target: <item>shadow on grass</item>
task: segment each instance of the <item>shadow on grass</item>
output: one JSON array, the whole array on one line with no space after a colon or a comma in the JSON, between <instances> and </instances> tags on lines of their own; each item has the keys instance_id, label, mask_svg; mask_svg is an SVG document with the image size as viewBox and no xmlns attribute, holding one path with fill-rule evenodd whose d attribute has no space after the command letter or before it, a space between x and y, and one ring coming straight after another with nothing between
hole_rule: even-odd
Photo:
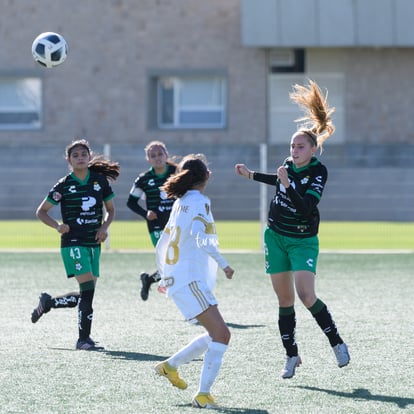
<instances>
[{"instance_id":1,"label":"shadow on grass","mask_svg":"<svg viewBox=\"0 0 414 414\"><path fill-rule=\"evenodd\" d=\"M239 329L243 329L258 328L264 327L267 325L253 324L249 325L245 325L233 323L226 323L229 328Z\"/></svg>"},{"instance_id":2,"label":"shadow on grass","mask_svg":"<svg viewBox=\"0 0 414 414\"><path fill-rule=\"evenodd\" d=\"M355 389L352 393L343 392L334 390L305 386L298 386L297 388L305 389L312 391L323 392L335 396L354 399L355 400L362 400L383 402L390 403L394 403L400 408L407 408L408 405L414 405L414 398L397 397L377 394L372 394L368 389L360 388Z\"/></svg>"},{"instance_id":3,"label":"shadow on grass","mask_svg":"<svg viewBox=\"0 0 414 414\"><path fill-rule=\"evenodd\" d=\"M266 410L259 409L243 408L235 408L219 407L212 410L210 411L214 413L235 414L268 414L270 413ZM192 407L192 405L190 404L179 404L181 405L177 405L177 407Z\"/></svg>"},{"instance_id":4,"label":"shadow on grass","mask_svg":"<svg viewBox=\"0 0 414 414\"><path fill-rule=\"evenodd\" d=\"M107 349L103 349L94 351L93 350L87 351L80 351L73 348L62 348L52 347L51 350L63 351L86 352L92 352L110 356L114 359L117 359L129 361L162 361L168 358L167 356L162 356L151 354L135 352L119 351L112 351Z\"/></svg>"},{"instance_id":5,"label":"shadow on grass","mask_svg":"<svg viewBox=\"0 0 414 414\"><path fill-rule=\"evenodd\" d=\"M118 359L128 361L163 361L169 357L167 356L161 356L152 354L136 352L116 351L104 350L100 353L102 353L111 357L114 359Z\"/></svg>"}]
</instances>

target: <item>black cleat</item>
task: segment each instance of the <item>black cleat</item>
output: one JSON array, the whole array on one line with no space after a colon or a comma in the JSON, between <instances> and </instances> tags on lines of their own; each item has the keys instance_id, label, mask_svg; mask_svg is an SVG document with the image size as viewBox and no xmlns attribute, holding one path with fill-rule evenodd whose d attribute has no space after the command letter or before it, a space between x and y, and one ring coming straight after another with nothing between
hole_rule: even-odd
<instances>
[{"instance_id":1,"label":"black cleat","mask_svg":"<svg viewBox=\"0 0 414 414\"><path fill-rule=\"evenodd\" d=\"M76 349L78 350L95 351L99 351L104 350L104 347L100 346L97 346L95 341L93 341L90 337L85 340L80 340L79 338L76 344Z\"/></svg>"},{"instance_id":2,"label":"black cleat","mask_svg":"<svg viewBox=\"0 0 414 414\"><path fill-rule=\"evenodd\" d=\"M148 273L144 273L144 272L140 274L141 284L142 284L140 294L143 301L146 301L148 298L150 287L153 281L150 277Z\"/></svg>"},{"instance_id":3,"label":"black cleat","mask_svg":"<svg viewBox=\"0 0 414 414\"><path fill-rule=\"evenodd\" d=\"M49 312L51 308L51 304L50 303L52 298L51 295L50 295L45 292L42 292L39 298L39 303L38 307L34 309L32 313L31 318L32 323L36 323L44 313L48 313Z\"/></svg>"}]
</instances>

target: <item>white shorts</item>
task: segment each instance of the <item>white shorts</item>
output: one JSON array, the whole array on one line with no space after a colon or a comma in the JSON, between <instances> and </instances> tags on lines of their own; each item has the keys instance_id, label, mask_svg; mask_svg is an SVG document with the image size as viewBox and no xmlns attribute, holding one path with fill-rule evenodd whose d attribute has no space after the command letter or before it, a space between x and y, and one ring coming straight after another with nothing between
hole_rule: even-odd
<instances>
[{"instance_id":1,"label":"white shorts","mask_svg":"<svg viewBox=\"0 0 414 414\"><path fill-rule=\"evenodd\" d=\"M195 318L210 307L210 306L217 305L217 300L207 284L201 281L194 281L189 284L177 290L172 296L172 298L177 306L184 316L186 320L191 320Z\"/></svg>"}]
</instances>

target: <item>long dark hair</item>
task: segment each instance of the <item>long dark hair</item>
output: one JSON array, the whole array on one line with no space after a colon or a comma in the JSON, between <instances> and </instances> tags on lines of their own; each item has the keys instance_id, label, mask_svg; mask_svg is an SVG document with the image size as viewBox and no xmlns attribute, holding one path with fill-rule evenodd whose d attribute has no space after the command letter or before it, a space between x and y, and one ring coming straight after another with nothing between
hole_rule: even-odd
<instances>
[{"instance_id":1,"label":"long dark hair","mask_svg":"<svg viewBox=\"0 0 414 414\"><path fill-rule=\"evenodd\" d=\"M210 173L207 166L207 162L205 156L201 154L191 154L184 157L177 167L177 174L170 176L162 188L166 193L168 198L181 198L187 191L205 183L208 180Z\"/></svg>"},{"instance_id":2,"label":"long dark hair","mask_svg":"<svg viewBox=\"0 0 414 414\"><path fill-rule=\"evenodd\" d=\"M67 160L71 154L75 147L82 147L86 149L90 155L91 159L88 164L88 168L92 171L105 175L109 179L113 181L119 176L120 172L120 168L119 163L108 160L102 155L94 154L87 140L83 139L74 140L73 142L66 147L65 153Z\"/></svg>"}]
</instances>

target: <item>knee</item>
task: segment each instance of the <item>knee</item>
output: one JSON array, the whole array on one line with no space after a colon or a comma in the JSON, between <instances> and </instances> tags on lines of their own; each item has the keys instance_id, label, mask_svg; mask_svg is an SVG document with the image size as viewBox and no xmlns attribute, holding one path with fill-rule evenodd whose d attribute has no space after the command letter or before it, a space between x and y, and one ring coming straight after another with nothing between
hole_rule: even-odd
<instances>
[{"instance_id":1,"label":"knee","mask_svg":"<svg viewBox=\"0 0 414 414\"><path fill-rule=\"evenodd\" d=\"M231 333L228 327L225 324L225 329L223 329L222 337L222 341L221 342L227 345L230 341L231 335Z\"/></svg>"},{"instance_id":2,"label":"knee","mask_svg":"<svg viewBox=\"0 0 414 414\"><path fill-rule=\"evenodd\" d=\"M314 293L312 292L300 291L302 292L298 292L298 296L301 301L306 308L308 308L312 306L315 302L316 301L316 297Z\"/></svg>"},{"instance_id":3,"label":"knee","mask_svg":"<svg viewBox=\"0 0 414 414\"><path fill-rule=\"evenodd\" d=\"M214 334L210 334L211 337L213 342L216 342L221 343L226 345L230 342L231 334L229 329L227 325L223 325L222 327L214 332Z\"/></svg>"}]
</instances>

